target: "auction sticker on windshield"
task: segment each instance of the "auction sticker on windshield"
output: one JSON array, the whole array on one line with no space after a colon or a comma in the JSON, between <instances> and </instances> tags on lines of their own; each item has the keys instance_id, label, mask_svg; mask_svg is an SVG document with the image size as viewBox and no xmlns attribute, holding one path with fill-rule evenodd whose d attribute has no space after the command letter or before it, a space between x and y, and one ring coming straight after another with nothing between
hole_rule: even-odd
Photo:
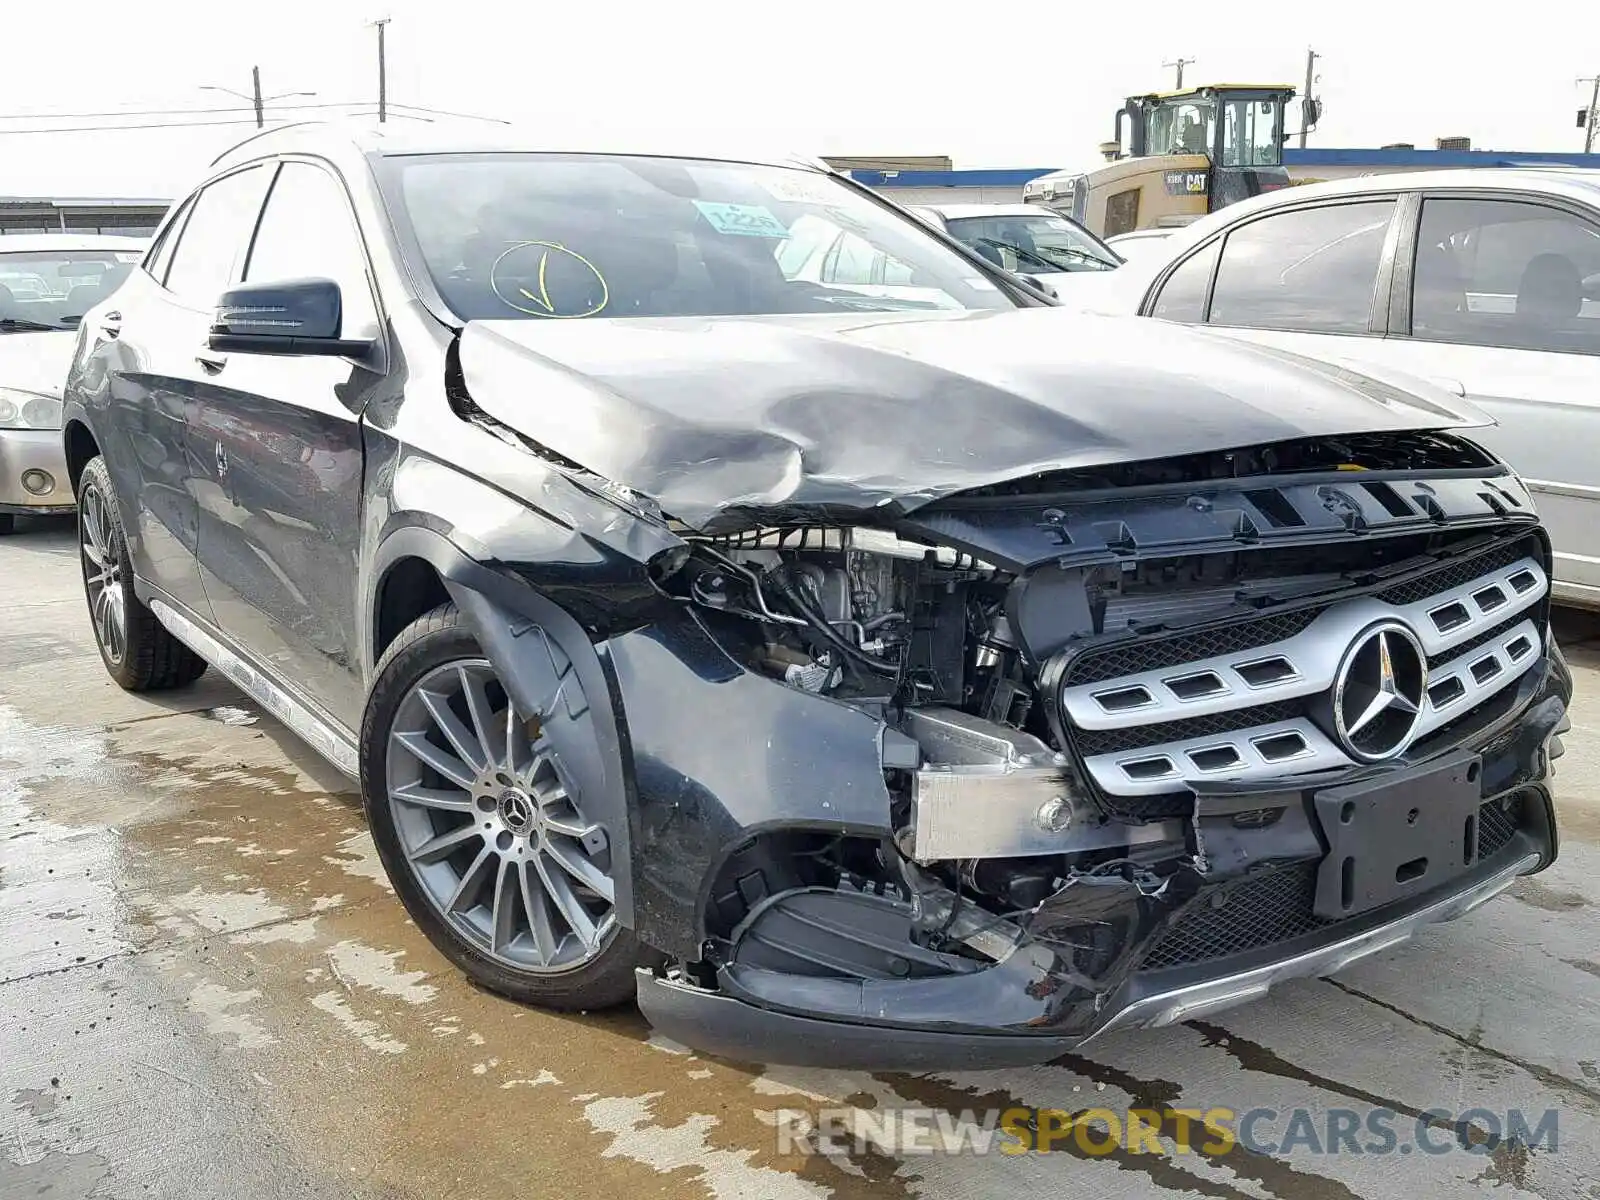
<instances>
[{"instance_id":1,"label":"auction sticker on windshield","mask_svg":"<svg viewBox=\"0 0 1600 1200\"><path fill-rule=\"evenodd\" d=\"M840 189L829 182L827 178L809 172L785 169L763 177L760 183L777 200L789 202L828 205L838 203L840 196Z\"/></svg>"},{"instance_id":2,"label":"auction sticker on windshield","mask_svg":"<svg viewBox=\"0 0 1600 1200\"><path fill-rule=\"evenodd\" d=\"M715 202L695 200L693 204L718 233L781 239L789 237L789 230L765 206Z\"/></svg>"}]
</instances>

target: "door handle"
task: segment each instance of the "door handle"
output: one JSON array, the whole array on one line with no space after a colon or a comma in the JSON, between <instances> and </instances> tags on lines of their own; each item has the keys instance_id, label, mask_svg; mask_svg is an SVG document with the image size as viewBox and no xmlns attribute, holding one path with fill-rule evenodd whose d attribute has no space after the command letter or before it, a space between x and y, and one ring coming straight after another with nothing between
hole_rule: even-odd
<instances>
[{"instance_id":1,"label":"door handle","mask_svg":"<svg viewBox=\"0 0 1600 1200\"><path fill-rule=\"evenodd\" d=\"M195 353L195 361L209 373L218 373L227 365L227 355L213 351L208 348L203 348Z\"/></svg>"},{"instance_id":2,"label":"door handle","mask_svg":"<svg viewBox=\"0 0 1600 1200\"><path fill-rule=\"evenodd\" d=\"M228 468L228 456L220 440L216 445L215 452L216 465L219 478L226 475Z\"/></svg>"},{"instance_id":3,"label":"door handle","mask_svg":"<svg viewBox=\"0 0 1600 1200\"><path fill-rule=\"evenodd\" d=\"M120 311L114 311L104 314L101 320L100 329L107 337L115 338L120 334L122 318Z\"/></svg>"}]
</instances>

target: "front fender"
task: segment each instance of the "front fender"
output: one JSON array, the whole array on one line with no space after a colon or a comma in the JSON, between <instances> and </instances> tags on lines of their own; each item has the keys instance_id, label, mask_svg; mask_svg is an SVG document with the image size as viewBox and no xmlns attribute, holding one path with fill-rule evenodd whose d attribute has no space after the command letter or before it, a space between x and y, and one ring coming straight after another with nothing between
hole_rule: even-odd
<instances>
[{"instance_id":1,"label":"front fender","mask_svg":"<svg viewBox=\"0 0 1600 1200\"><path fill-rule=\"evenodd\" d=\"M725 859L753 836L775 829L802 829L874 838L891 836L891 800L883 770L885 723L863 711L751 672L730 658L691 615L681 610L669 618L611 639L602 649L618 688L632 756L634 878L639 936L647 943L685 958L698 958L711 887Z\"/></svg>"}]
</instances>

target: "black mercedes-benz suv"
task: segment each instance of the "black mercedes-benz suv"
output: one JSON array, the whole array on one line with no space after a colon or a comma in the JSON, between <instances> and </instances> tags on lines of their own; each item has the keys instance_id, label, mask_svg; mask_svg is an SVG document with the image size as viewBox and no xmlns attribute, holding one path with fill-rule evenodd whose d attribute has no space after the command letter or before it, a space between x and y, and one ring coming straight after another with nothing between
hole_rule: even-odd
<instances>
[{"instance_id":1,"label":"black mercedes-benz suv","mask_svg":"<svg viewBox=\"0 0 1600 1200\"><path fill-rule=\"evenodd\" d=\"M64 443L77 496L88 608L108 672L128 690L180 687L214 665L360 784L376 844L402 902L440 951L486 987L538 1004L584 1009L636 997L652 1024L687 1044L736 1057L886 1067L1040 1061L1110 1027L1163 1024L1258 996L1282 978L1328 973L1477 905L1557 853L1549 775L1565 726L1571 679L1549 630L1550 544L1517 474L1456 431L1480 419L1425 383L1374 377L1152 321L1078 317L871 193L813 163L522 142L413 144L307 126L258 135L221 157L161 228L140 271L84 319L65 397Z\"/></svg>"}]
</instances>

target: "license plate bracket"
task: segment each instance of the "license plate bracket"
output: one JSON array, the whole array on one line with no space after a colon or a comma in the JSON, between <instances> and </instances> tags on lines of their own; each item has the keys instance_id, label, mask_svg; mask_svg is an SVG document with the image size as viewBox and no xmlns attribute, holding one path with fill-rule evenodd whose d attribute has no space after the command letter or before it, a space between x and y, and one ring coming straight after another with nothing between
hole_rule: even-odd
<instances>
[{"instance_id":1,"label":"license plate bracket","mask_svg":"<svg viewBox=\"0 0 1600 1200\"><path fill-rule=\"evenodd\" d=\"M1342 919L1429 889L1470 868L1477 856L1477 812L1481 797L1481 764L1477 755L1460 754L1436 764L1316 793L1312 800L1330 850L1318 870L1314 912L1319 918Z\"/></svg>"}]
</instances>

